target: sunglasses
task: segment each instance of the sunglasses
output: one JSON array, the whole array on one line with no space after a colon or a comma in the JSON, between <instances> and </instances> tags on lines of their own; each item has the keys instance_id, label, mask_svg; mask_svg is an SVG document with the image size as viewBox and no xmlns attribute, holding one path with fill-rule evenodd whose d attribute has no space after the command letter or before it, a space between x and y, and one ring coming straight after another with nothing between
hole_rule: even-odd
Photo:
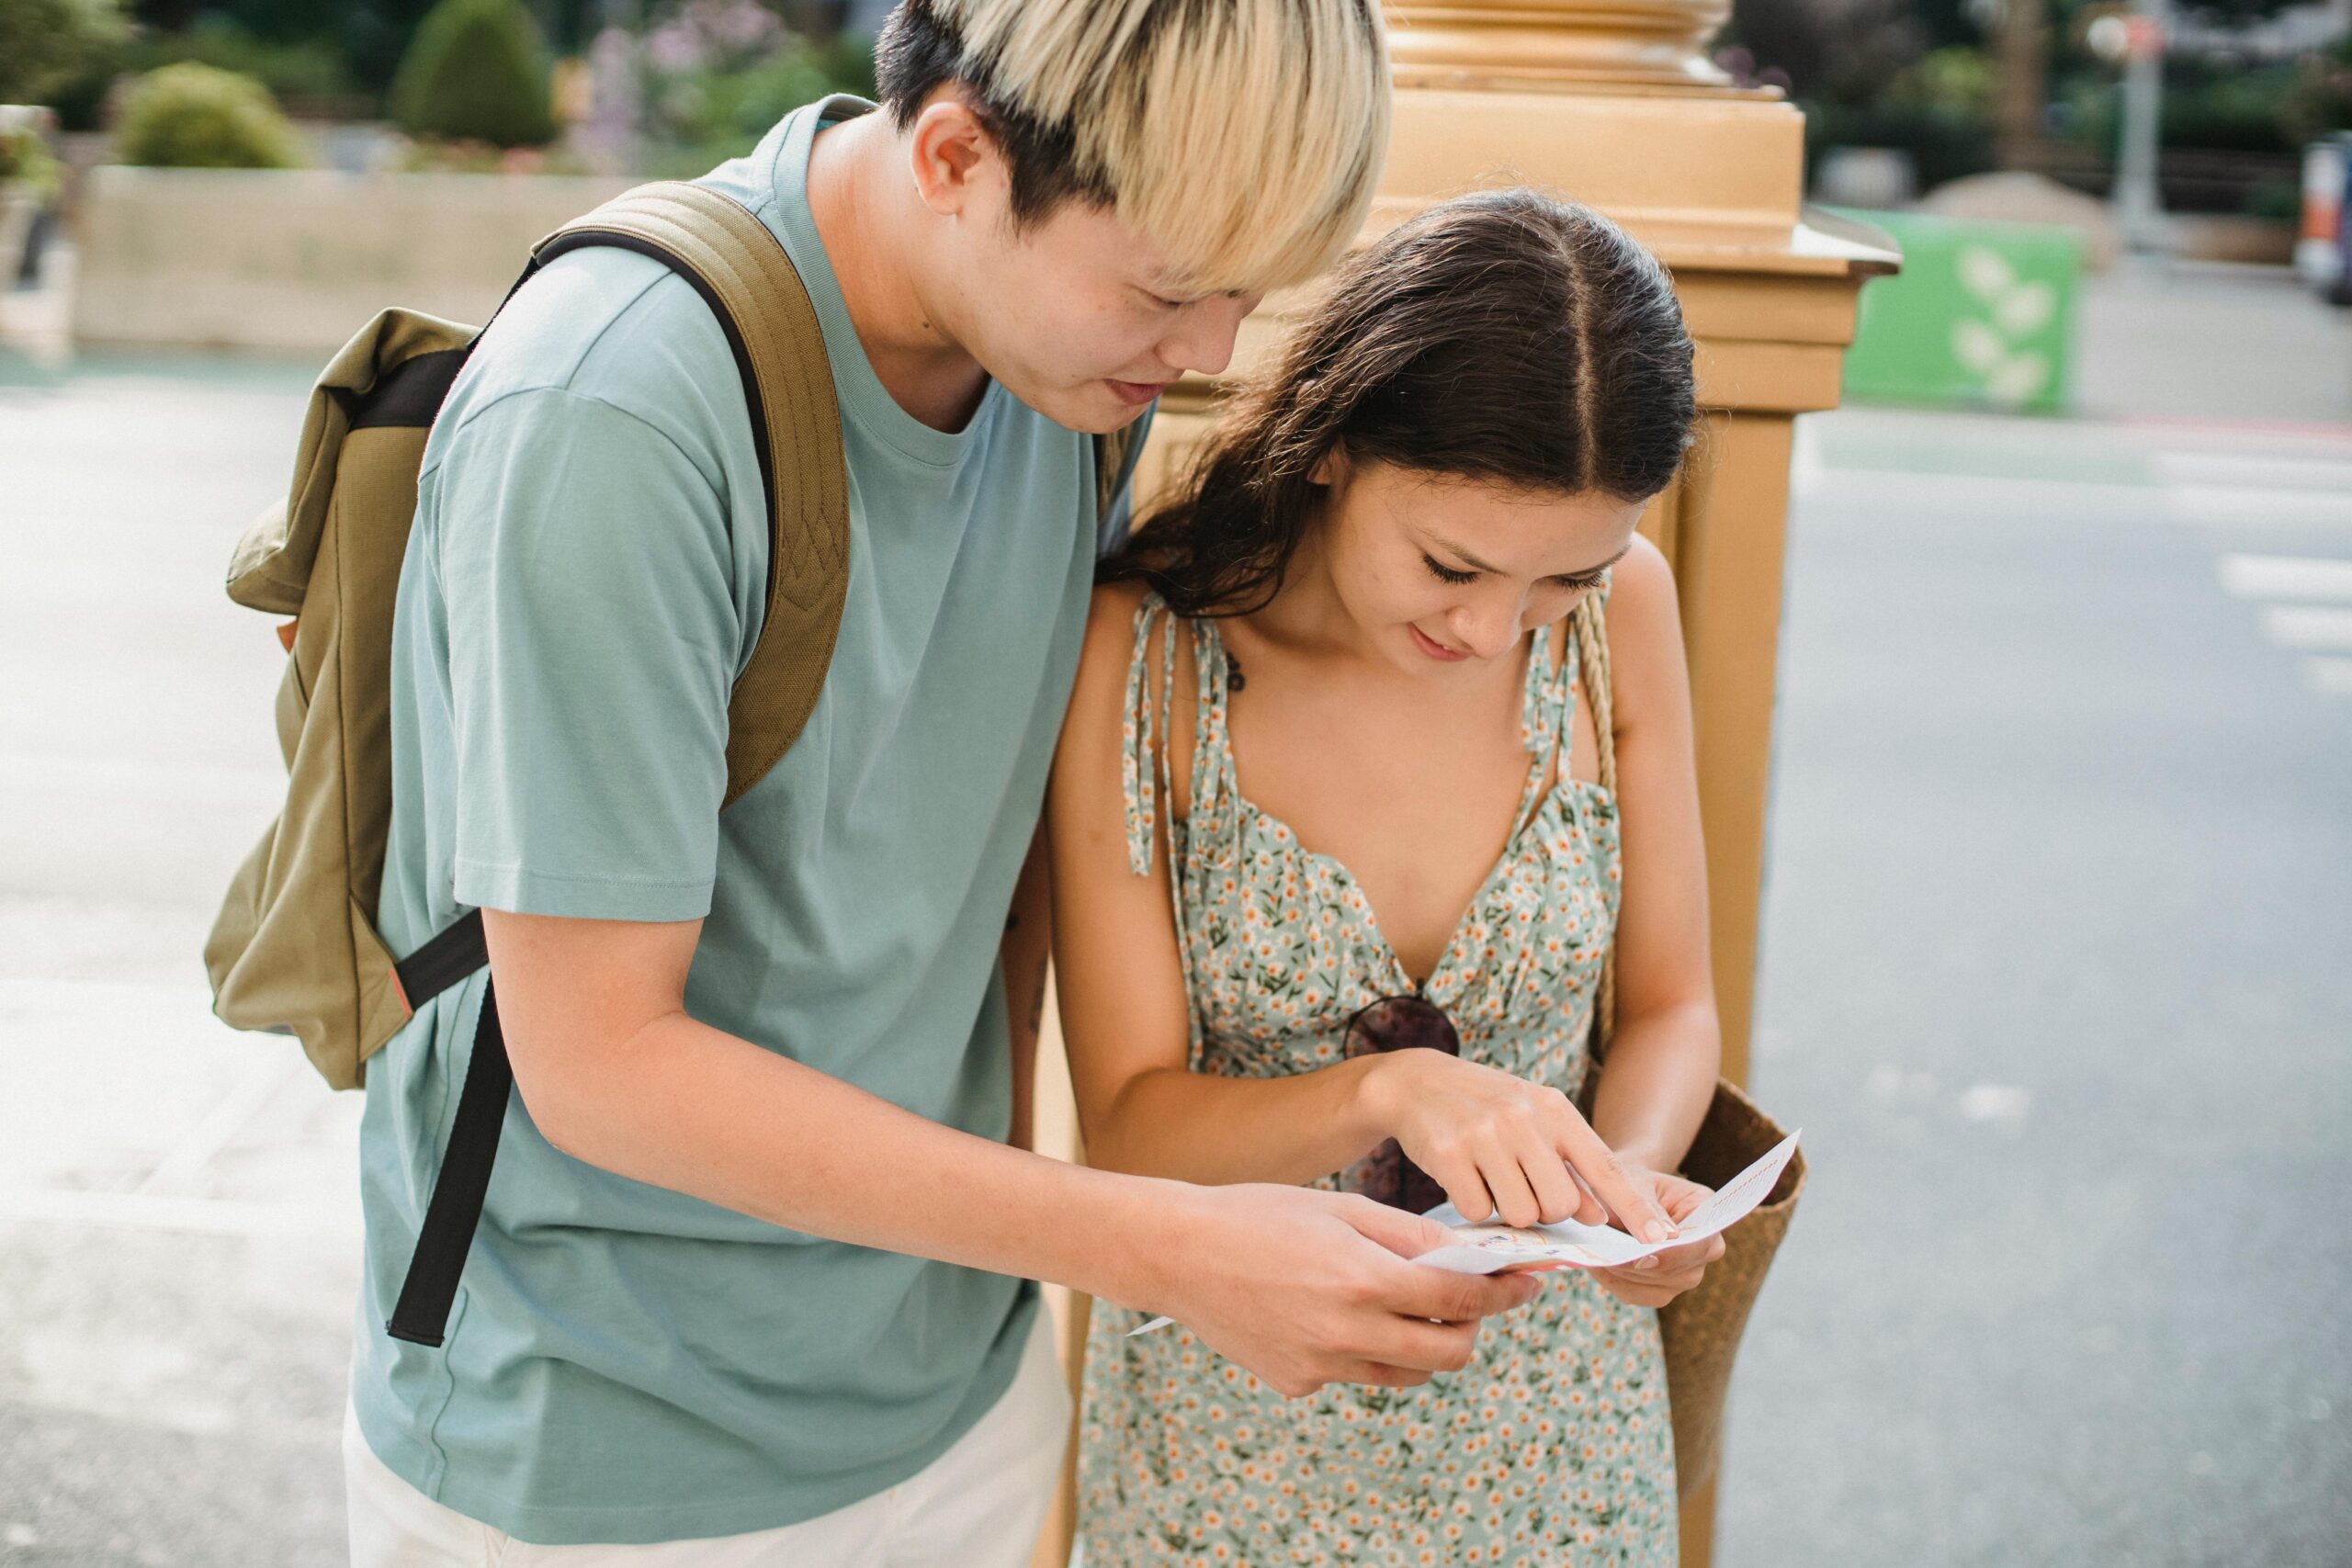
<instances>
[{"instance_id":1,"label":"sunglasses","mask_svg":"<svg viewBox=\"0 0 2352 1568\"><path fill-rule=\"evenodd\" d=\"M1409 994L1382 998L1366 1006L1351 1017L1345 1032L1345 1055L1350 1059L1413 1048L1430 1049L1459 1057L1462 1041L1447 1013L1422 996ZM1342 1179L1345 1190L1418 1214L1447 1201L1447 1192L1406 1156L1393 1138L1351 1167Z\"/></svg>"}]
</instances>

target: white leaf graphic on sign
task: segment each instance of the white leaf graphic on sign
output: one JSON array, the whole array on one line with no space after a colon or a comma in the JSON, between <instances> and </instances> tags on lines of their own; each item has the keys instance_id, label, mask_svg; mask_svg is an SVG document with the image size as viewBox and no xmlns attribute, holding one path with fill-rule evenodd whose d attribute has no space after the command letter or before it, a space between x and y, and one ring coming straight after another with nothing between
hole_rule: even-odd
<instances>
[{"instance_id":1,"label":"white leaf graphic on sign","mask_svg":"<svg viewBox=\"0 0 2352 1568\"><path fill-rule=\"evenodd\" d=\"M1951 332L1951 346L1955 356L1963 367L1981 377L1989 376L2006 356L2006 346L1997 332L1986 322L1974 320L1962 320L1953 323Z\"/></svg>"},{"instance_id":2,"label":"white leaf graphic on sign","mask_svg":"<svg viewBox=\"0 0 2352 1568\"><path fill-rule=\"evenodd\" d=\"M1986 391L1996 401L2006 406L2022 405L2041 390L2049 375L2050 366L2042 355L2030 351L2023 351L2006 359L1986 376Z\"/></svg>"},{"instance_id":3,"label":"white leaf graphic on sign","mask_svg":"<svg viewBox=\"0 0 2352 1568\"><path fill-rule=\"evenodd\" d=\"M2021 339L2030 335L2048 323L2054 314L2056 304L2056 291L2045 281L2035 280L2020 284L1995 301L1993 310L1996 321L2011 339Z\"/></svg>"},{"instance_id":4,"label":"white leaf graphic on sign","mask_svg":"<svg viewBox=\"0 0 2352 1568\"><path fill-rule=\"evenodd\" d=\"M1994 250L1982 246L1969 246L1960 252L1956 264L1961 279L1967 288L1982 299L1993 301L2008 290L2016 280L2013 269L2003 256Z\"/></svg>"}]
</instances>

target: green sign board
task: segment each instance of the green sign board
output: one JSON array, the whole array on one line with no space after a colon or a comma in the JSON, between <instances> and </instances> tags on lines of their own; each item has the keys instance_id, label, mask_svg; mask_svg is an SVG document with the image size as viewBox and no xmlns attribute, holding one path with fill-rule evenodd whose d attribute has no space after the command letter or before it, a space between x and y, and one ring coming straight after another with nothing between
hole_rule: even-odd
<instances>
[{"instance_id":1,"label":"green sign board","mask_svg":"<svg viewBox=\"0 0 2352 1568\"><path fill-rule=\"evenodd\" d=\"M1901 273L1870 281L1860 295L1856 339L1845 360L1845 390L1848 400L1922 402L2037 412L2064 412L2071 400L2080 251L2078 235L2053 225L1989 222L1922 214L1871 211L1849 214L1893 235L1904 253Z\"/></svg>"}]
</instances>

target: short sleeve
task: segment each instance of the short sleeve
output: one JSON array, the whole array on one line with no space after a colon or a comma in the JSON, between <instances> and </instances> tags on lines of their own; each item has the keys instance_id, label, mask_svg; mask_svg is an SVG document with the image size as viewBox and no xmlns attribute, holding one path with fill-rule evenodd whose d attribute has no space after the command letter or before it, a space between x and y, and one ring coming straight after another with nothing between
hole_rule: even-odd
<instances>
[{"instance_id":1,"label":"short sleeve","mask_svg":"<svg viewBox=\"0 0 2352 1568\"><path fill-rule=\"evenodd\" d=\"M701 919L709 909L726 772L727 704L743 637L724 498L670 439L631 413L565 389L539 389L503 396L468 419L426 479L438 591L447 610L451 714L456 756L455 896L461 904L522 913L659 921Z\"/></svg>"}]
</instances>

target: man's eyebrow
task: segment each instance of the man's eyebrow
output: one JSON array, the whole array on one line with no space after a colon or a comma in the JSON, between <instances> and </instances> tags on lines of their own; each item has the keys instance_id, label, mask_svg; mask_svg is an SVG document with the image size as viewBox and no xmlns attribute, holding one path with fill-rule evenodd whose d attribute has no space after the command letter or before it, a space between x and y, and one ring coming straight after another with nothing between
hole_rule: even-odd
<instances>
[{"instance_id":1,"label":"man's eyebrow","mask_svg":"<svg viewBox=\"0 0 2352 1568\"><path fill-rule=\"evenodd\" d=\"M1427 535L1429 542L1457 558L1467 570L1492 575L1507 575L1498 569L1492 567L1442 536L1432 532ZM1630 540L1627 545L1607 561L1580 572L1558 575L1576 577L1589 576L1612 567L1631 551L1632 544Z\"/></svg>"}]
</instances>

